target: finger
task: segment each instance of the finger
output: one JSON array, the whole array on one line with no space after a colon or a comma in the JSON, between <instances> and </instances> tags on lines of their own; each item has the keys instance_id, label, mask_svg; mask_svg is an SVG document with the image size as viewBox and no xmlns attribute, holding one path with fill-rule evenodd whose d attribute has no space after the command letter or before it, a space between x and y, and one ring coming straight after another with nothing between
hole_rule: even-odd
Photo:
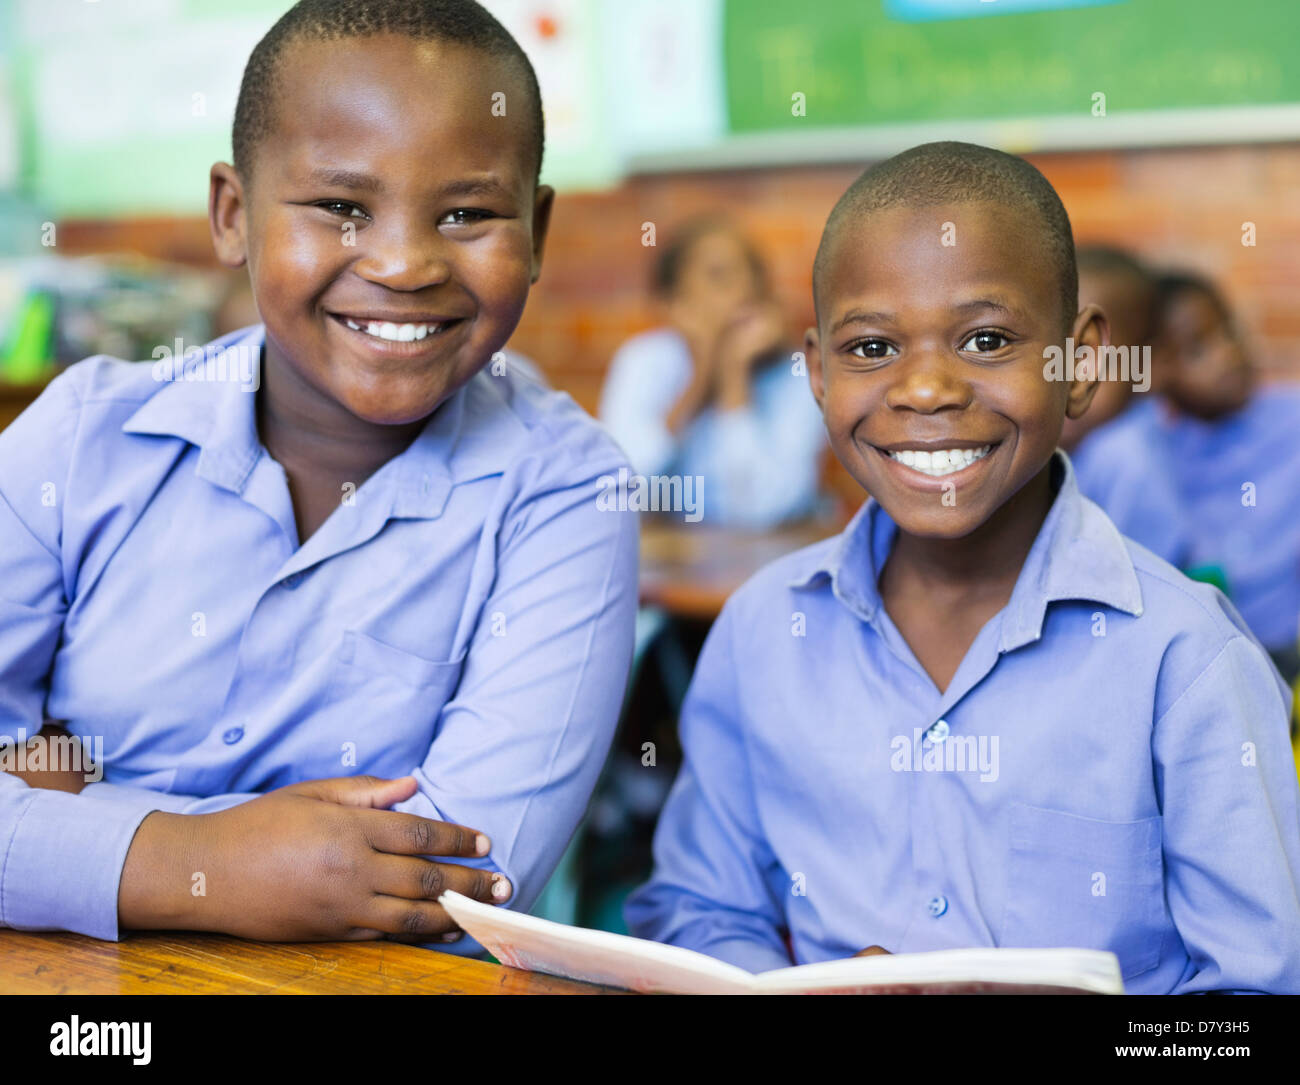
<instances>
[{"instance_id":1,"label":"finger","mask_svg":"<svg viewBox=\"0 0 1300 1085\"><path fill-rule=\"evenodd\" d=\"M289 786L281 790L320 800L353 807L385 809L413 795L418 786L413 775L389 780L367 775L306 781Z\"/></svg>"},{"instance_id":2,"label":"finger","mask_svg":"<svg viewBox=\"0 0 1300 1085\"><path fill-rule=\"evenodd\" d=\"M878 955L891 955L888 951L878 945L873 945L858 952L854 957L862 957Z\"/></svg>"},{"instance_id":3,"label":"finger","mask_svg":"<svg viewBox=\"0 0 1300 1085\"><path fill-rule=\"evenodd\" d=\"M431 901L413 900L376 894L371 899L362 920L364 927L380 931L399 940L432 942L441 940L444 935L459 932L459 928L443 907Z\"/></svg>"},{"instance_id":4,"label":"finger","mask_svg":"<svg viewBox=\"0 0 1300 1085\"><path fill-rule=\"evenodd\" d=\"M387 811L375 811L367 816L366 827L368 841L376 850L396 855L429 855L470 858L484 857L489 853L491 844L487 836L472 828L406 813Z\"/></svg>"},{"instance_id":5,"label":"finger","mask_svg":"<svg viewBox=\"0 0 1300 1085\"><path fill-rule=\"evenodd\" d=\"M440 863L421 858L410 858L403 856L382 856L371 885L373 891L387 895L409 899L437 900L442 893L449 890L482 902L498 904L507 901L513 892L511 884L503 873L452 863Z\"/></svg>"}]
</instances>

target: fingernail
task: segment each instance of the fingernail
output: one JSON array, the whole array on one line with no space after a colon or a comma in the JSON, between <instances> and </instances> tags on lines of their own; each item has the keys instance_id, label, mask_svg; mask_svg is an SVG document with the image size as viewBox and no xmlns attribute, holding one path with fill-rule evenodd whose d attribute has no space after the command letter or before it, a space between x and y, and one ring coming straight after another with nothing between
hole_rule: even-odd
<instances>
[{"instance_id":1,"label":"fingernail","mask_svg":"<svg viewBox=\"0 0 1300 1085\"><path fill-rule=\"evenodd\" d=\"M464 932L456 931L454 932L449 932L441 936L440 941L444 943L452 943L460 940Z\"/></svg>"},{"instance_id":2,"label":"fingernail","mask_svg":"<svg viewBox=\"0 0 1300 1085\"><path fill-rule=\"evenodd\" d=\"M497 874L493 876L491 892L493 897L499 900L503 900L509 897L512 891L511 885L504 875Z\"/></svg>"},{"instance_id":3,"label":"fingernail","mask_svg":"<svg viewBox=\"0 0 1300 1085\"><path fill-rule=\"evenodd\" d=\"M490 840L486 835L479 833L476 837L476 851L478 856L486 856L490 850Z\"/></svg>"}]
</instances>

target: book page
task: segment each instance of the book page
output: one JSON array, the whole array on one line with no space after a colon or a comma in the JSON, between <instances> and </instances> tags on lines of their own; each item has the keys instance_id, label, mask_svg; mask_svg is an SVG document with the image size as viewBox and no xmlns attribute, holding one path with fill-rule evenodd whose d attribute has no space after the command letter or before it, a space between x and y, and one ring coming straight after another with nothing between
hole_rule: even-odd
<instances>
[{"instance_id":1,"label":"book page","mask_svg":"<svg viewBox=\"0 0 1300 1085\"><path fill-rule=\"evenodd\" d=\"M743 970L692 951L602 931L575 928L475 901L449 890L438 899L459 925L504 965L593 983L625 988L642 993L723 994L753 993L755 978Z\"/></svg>"},{"instance_id":2,"label":"book page","mask_svg":"<svg viewBox=\"0 0 1300 1085\"><path fill-rule=\"evenodd\" d=\"M1118 960L1111 952L1068 948L975 948L846 959L765 972L754 981L761 993L865 993L888 994L936 993L1073 993L1124 994Z\"/></svg>"}]
</instances>

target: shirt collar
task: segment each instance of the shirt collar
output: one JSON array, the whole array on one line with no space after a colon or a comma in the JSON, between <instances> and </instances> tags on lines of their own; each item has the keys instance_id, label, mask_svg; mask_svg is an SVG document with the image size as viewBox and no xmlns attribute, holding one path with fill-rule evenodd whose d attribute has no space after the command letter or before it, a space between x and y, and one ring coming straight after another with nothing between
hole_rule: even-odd
<instances>
[{"instance_id":1,"label":"shirt collar","mask_svg":"<svg viewBox=\"0 0 1300 1085\"><path fill-rule=\"evenodd\" d=\"M1100 508L1080 494L1068 456L1060 449L1054 454L1053 471L1059 482L1058 493L1028 555L1003 614L1001 650L1008 651L1038 639L1048 604L1055 601L1080 600L1098 603L1139 617L1142 612L1141 590L1123 535ZM803 589L828 580L836 598L864 621L873 622L881 605L877 582L898 528L876 500L869 498L831 547L811 550L806 564L789 583L792 588Z\"/></svg>"},{"instance_id":2,"label":"shirt collar","mask_svg":"<svg viewBox=\"0 0 1300 1085\"><path fill-rule=\"evenodd\" d=\"M435 411L413 444L373 476L391 478L394 486L393 516L438 517L454 485L502 472L517 455L528 430L507 400L501 381L482 370ZM256 387L238 379L188 380L159 375L160 387L123 425L123 432L177 437L201 448L196 474L240 495L264 451L256 430ZM254 371L260 374L266 329L261 324L222 336L203 348L204 358L226 358L226 374L250 372L235 366L251 353ZM155 375L165 372L155 362Z\"/></svg>"}]
</instances>

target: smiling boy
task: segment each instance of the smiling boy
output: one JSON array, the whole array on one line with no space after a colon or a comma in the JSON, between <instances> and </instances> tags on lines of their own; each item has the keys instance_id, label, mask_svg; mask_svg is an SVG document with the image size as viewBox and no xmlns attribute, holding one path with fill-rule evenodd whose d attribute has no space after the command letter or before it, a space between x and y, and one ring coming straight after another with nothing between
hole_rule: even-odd
<instances>
[{"instance_id":1,"label":"smiling boy","mask_svg":"<svg viewBox=\"0 0 1300 1085\"><path fill-rule=\"evenodd\" d=\"M0 734L58 719L74 736L102 736L104 780L67 795L39 777L0 774L0 925L74 930L109 939L135 927L216 930L260 939L456 938L456 929L435 899L446 888L527 910L557 862L585 806L613 732L630 655L635 598L635 518L596 508L597 479L627 466L617 448L568 398L486 366L512 333L540 267L553 192L538 182L543 143L540 97L530 63L508 33L472 0L307 0L288 11L255 49L243 78L233 131L234 163L212 167L209 212L218 257L232 268L246 264L264 325L229 334L208 349L253 350L262 360L261 382L155 381L151 367L98 358L72 366L0 440Z\"/></svg>"},{"instance_id":2,"label":"smiling boy","mask_svg":"<svg viewBox=\"0 0 1300 1085\"><path fill-rule=\"evenodd\" d=\"M871 497L843 534L773 563L730 599L704 648L680 723L686 759L657 830L655 875L627 904L632 933L699 950L755 971L804 964L873 951L904 952L975 946L1072 946L1115 951L1130 992L1300 991L1300 826L1287 740L1285 691L1265 655L1222 597L1121 536L1101 510L1078 494L1068 461L1056 451L1064 420L1083 413L1094 390L1088 380L1048 381L1043 360L1068 339L1095 349L1106 337L1105 315L1093 304L1079 310L1072 237L1066 212L1045 178L1021 159L969 144L940 143L918 147L866 171L831 212L813 275L818 326L806 336L810 378L835 454ZM943 744L956 740L965 756L948 756Z\"/></svg>"}]
</instances>

